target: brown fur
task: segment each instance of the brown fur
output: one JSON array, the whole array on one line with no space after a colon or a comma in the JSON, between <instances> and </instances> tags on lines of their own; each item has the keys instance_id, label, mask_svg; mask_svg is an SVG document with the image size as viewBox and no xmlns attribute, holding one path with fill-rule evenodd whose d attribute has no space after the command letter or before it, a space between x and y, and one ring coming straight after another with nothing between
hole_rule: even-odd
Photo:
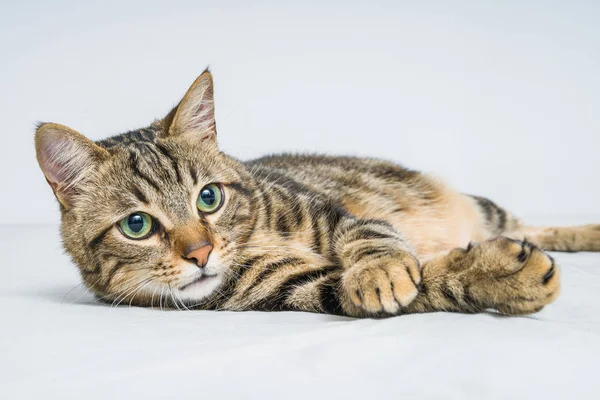
<instances>
[{"instance_id":1,"label":"brown fur","mask_svg":"<svg viewBox=\"0 0 600 400\"><path fill-rule=\"evenodd\" d=\"M458 193L433 177L382 160L308 155L276 155L242 163L220 152L216 145L212 77L206 70L194 83L178 106L165 117L148 127L93 143L73 130L56 124L41 124L36 133L36 150L39 164L61 205L63 244L80 270L84 282L98 297L109 302L161 307L242 310L295 310L331 313L360 317L443 310L476 313L490 308L509 315L535 312L556 298L559 288L559 272L554 260L540 249L567 251L600 251L600 225L563 228L530 228L487 199ZM155 221L153 234L139 241L124 237L118 223L134 212L148 213ZM201 211L195 205L201 189L208 184L218 184L225 198L222 206L212 214ZM213 247L206 265L197 266L197 260L187 257L188 248L207 243Z\"/></svg>"}]
</instances>

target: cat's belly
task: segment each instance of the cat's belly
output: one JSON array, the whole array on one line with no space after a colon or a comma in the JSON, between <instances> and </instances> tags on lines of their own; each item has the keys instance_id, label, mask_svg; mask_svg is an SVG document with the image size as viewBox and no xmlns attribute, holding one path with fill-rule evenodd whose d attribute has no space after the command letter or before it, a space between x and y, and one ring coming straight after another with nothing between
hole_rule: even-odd
<instances>
[{"instance_id":1,"label":"cat's belly","mask_svg":"<svg viewBox=\"0 0 600 400\"><path fill-rule=\"evenodd\" d=\"M475 202L471 197L458 193L441 182L432 179L433 187L436 193L429 193L426 199L419 193L415 193L410 190L402 190L389 194L381 194L377 196L359 200L350 195L344 198L343 205L347 211L359 218L370 219L379 219L387 221L403 234L414 248L419 259L424 260L459 247L466 247L470 241L482 241L490 236L485 226L485 220Z\"/></svg>"}]
</instances>

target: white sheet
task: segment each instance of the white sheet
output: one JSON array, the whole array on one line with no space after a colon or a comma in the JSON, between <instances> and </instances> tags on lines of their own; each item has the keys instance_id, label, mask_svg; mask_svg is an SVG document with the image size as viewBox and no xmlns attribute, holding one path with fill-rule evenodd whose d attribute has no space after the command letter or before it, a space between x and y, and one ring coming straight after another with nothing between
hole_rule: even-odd
<instances>
[{"instance_id":1,"label":"white sheet","mask_svg":"<svg viewBox=\"0 0 600 400\"><path fill-rule=\"evenodd\" d=\"M385 320L355 320L330 316L300 313L173 312L127 307L112 308L96 302L80 288L76 271L60 248L57 226L8 226L0 227L1 270L0 289L0 397L4 399L30 398L91 399L139 398L242 399L248 398L409 399L433 398L478 399L600 399L598 364L600 353L600 253L554 254L562 268L563 292L558 301L533 317L509 318L486 314L466 315L443 313L404 316Z\"/></svg>"}]
</instances>

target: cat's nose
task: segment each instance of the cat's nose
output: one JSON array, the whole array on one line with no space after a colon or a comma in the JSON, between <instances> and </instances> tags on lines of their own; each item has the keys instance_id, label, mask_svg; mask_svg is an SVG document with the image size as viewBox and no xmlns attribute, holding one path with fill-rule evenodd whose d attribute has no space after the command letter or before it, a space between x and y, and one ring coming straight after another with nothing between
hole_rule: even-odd
<instances>
[{"instance_id":1,"label":"cat's nose","mask_svg":"<svg viewBox=\"0 0 600 400\"><path fill-rule=\"evenodd\" d=\"M185 257L187 259L194 260L199 267L203 267L207 263L209 255L213 248L213 246L209 242L205 241L194 245L188 246Z\"/></svg>"}]
</instances>

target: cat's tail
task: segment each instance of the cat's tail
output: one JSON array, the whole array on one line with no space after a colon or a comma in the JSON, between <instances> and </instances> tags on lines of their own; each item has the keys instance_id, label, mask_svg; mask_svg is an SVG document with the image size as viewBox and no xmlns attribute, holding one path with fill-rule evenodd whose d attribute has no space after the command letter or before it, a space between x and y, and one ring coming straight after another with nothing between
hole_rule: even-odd
<instances>
[{"instance_id":1,"label":"cat's tail","mask_svg":"<svg viewBox=\"0 0 600 400\"><path fill-rule=\"evenodd\" d=\"M527 240L545 250L568 252L587 251L600 252L600 224L595 224L576 226L554 227L539 227L526 225L507 211L493 202L485 198L477 196L469 196L474 200L480 211L487 230L490 236L505 236L520 240Z\"/></svg>"},{"instance_id":2,"label":"cat's tail","mask_svg":"<svg viewBox=\"0 0 600 400\"><path fill-rule=\"evenodd\" d=\"M540 227L524 226L513 232L507 232L506 236L513 237L519 239L525 239L545 250L553 251L570 252L585 251L600 252L600 224L592 224L588 225L559 227Z\"/></svg>"}]
</instances>

